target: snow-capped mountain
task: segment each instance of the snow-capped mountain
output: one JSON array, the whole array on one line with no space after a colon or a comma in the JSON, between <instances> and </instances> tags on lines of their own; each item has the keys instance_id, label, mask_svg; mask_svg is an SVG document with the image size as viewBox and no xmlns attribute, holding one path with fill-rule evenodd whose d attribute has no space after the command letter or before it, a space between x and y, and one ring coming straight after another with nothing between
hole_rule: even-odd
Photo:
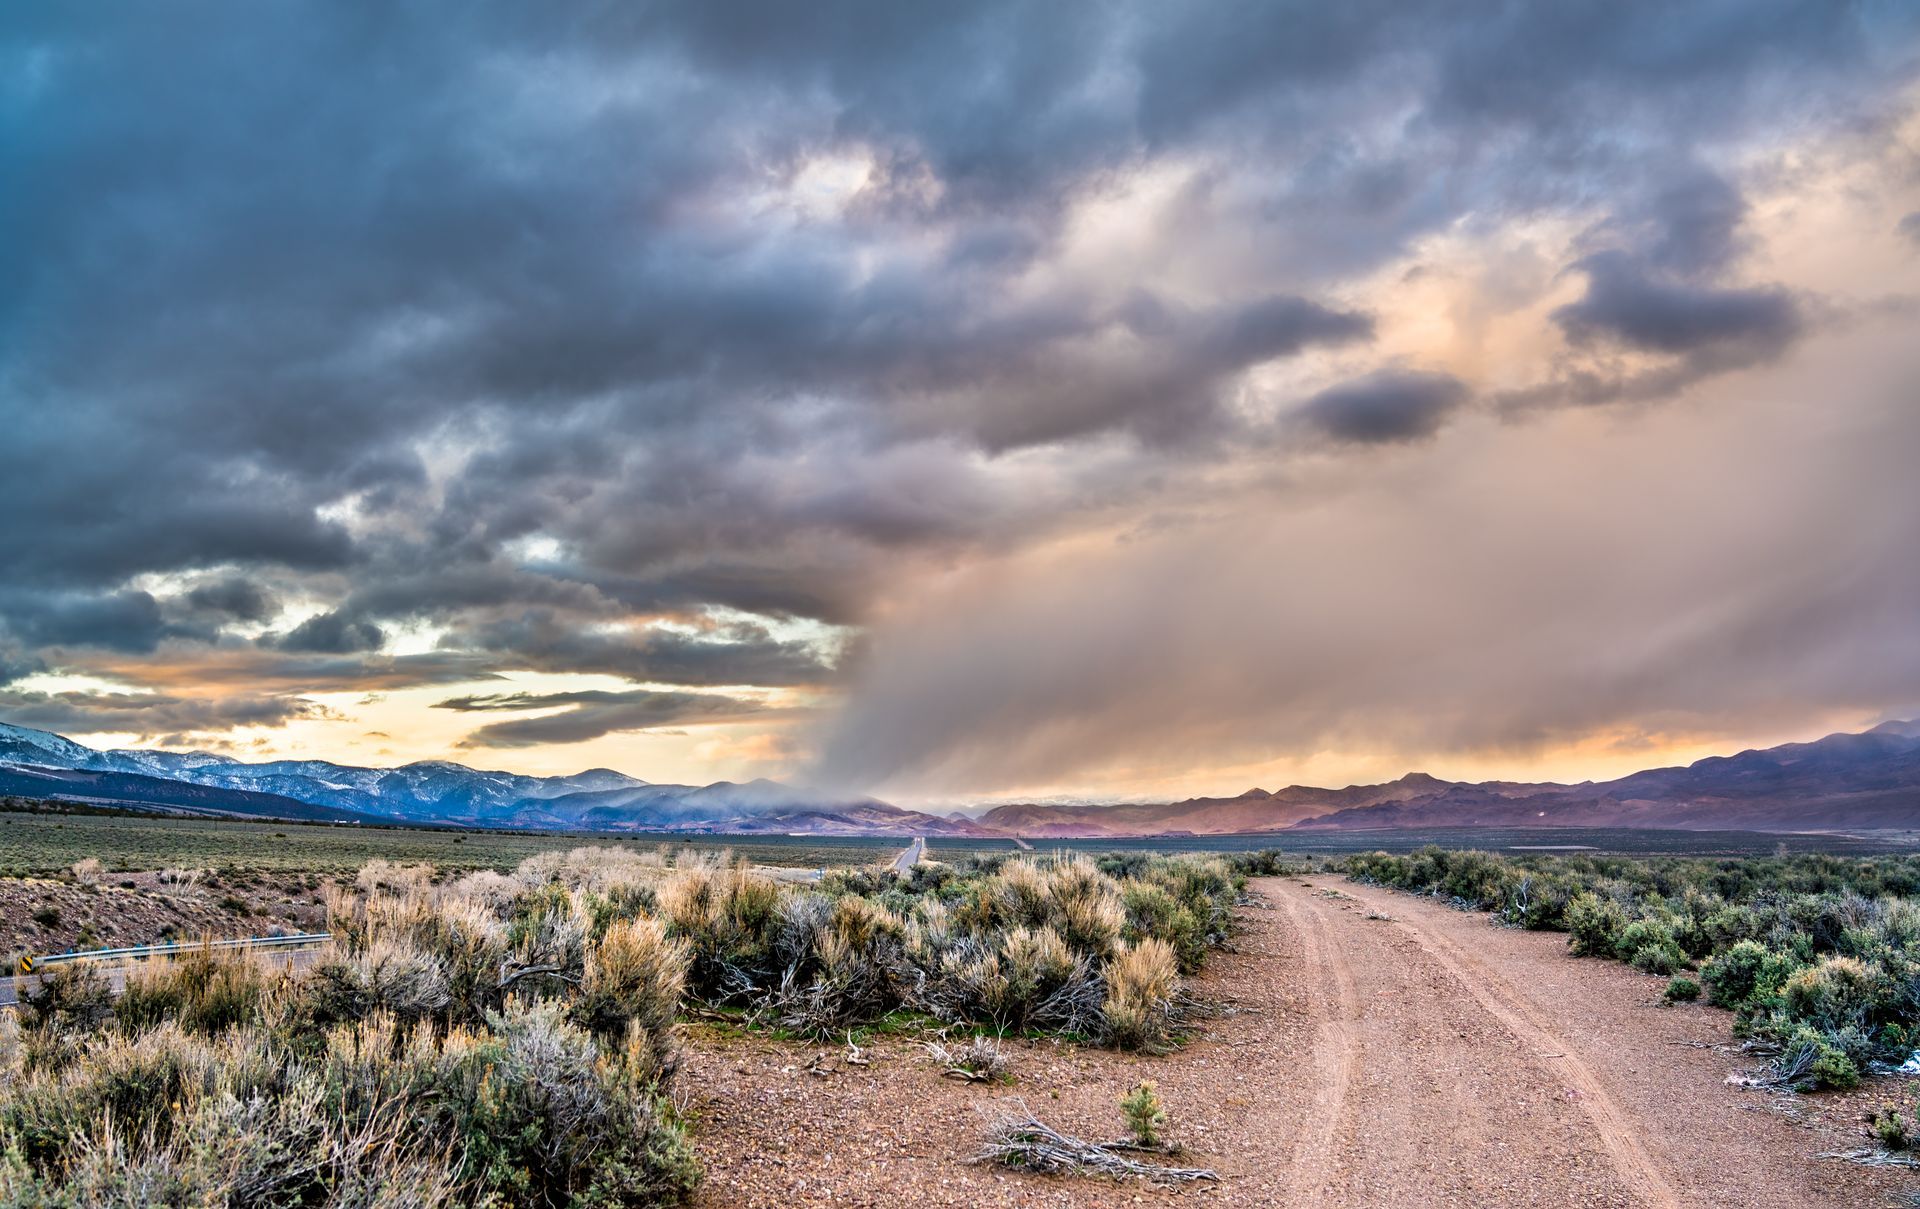
<instances>
[{"instance_id":1,"label":"snow-capped mountain","mask_svg":"<svg viewBox=\"0 0 1920 1209\"><path fill-rule=\"evenodd\" d=\"M79 767L86 760L102 754L54 733L0 723L0 762L44 765L52 767Z\"/></svg>"},{"instance_id":2,"label":"snow-capped mountain","mask_svg":"<svg viewBox=\"0 0 1920 1209\"><path fill-rule=\"evenodd\" d=\"M311 759L245 763L207 753L91 748L50 732L0 723L0 792L280 816L600 830L799 831L822 833L971 833L973 826L906 811L873 799L836 797L764 780L702 786L654 784L604 767L553 778L475 769L449 761L423 761L395 768L366 768Z\"/></svg>"}]
</instances>

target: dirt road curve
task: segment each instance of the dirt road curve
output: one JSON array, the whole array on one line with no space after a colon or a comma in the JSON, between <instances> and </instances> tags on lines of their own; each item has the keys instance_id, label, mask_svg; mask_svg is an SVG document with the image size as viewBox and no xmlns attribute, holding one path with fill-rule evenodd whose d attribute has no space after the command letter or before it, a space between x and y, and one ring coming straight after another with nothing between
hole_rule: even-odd
<instances>
[{"instance_id":1,"label":"dirt road curve","mask_svg":"<svg viewBox=\"0 0 1920 1209\"><path fill-rule=\"evenodd\" d=\"M1867 1169L1815 1158L1819 1151L1858 1144L1858 1104L1821 1096L1786 1100L1725 1085L1741 1058L1698 1045L1727 1042L1728 1016L1704 1007L1658 1007L1660 981L1614 964L1568 959L1562 937L1494 929L1484 917L1332 878L1262 880L1269 909L1248 909L1238 952L1216 959L1197 989L1235 1006L1176 1056L1148 1060L1048 1043L1010 1045L1018 1085L993 1089L944 1081L909 1042L876 1043L868 1066L845 1064L840 1052L695 1031L687 1064L708 1178L703 1205L1120 1205L1173 1200L1233 1205L1392 1206L1744 1206L1802 1209L1896 1205L1920 1184L1914 1172ZM1215 1167L1222 1185L1180 1189L1015 1175L964 1163L997 1099L1019 1099L1055 1126L1096 1139L1116 1133L1115 1097L1141 1077L1156 1078L1190 1162Z\"/></svg>"}]
</instances>

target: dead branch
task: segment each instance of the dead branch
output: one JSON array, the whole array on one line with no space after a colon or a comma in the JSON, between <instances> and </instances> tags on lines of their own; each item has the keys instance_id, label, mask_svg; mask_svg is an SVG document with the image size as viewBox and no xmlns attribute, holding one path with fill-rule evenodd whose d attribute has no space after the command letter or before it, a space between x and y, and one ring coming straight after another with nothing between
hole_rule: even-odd
<instances>
[{"instance_id":1,"label":"dead branch","mask_svg":"<svg viewBox=\"0 0 1920 1209\"><path fill-rule=\"evenodd\" d=\"M1861 1148L1852 1150L1819 1153L1818 1158L1840 1160L1860 1165L1880 1167L1920 1168L1920 1160L1911 1155L1899 1154L1876 1148Z\"/></svg>"},{"instance_id":2,"label":"dead branch","mask_svg":"<svg viewBox=\"0 0 1920 1209\"><path fill-rule=\"evenodd\" d=\"M582 981L581 977L568 972L567 967L556 965L542 965L528 966L515 970L503 963L500 969L497 985L498 990L505 991L524 978L539 976L551 976L573 985L579 985Z\"/></svg>"},{"instance_id":3,"label":"dead branch","mask_svg":"<svg viewBox=\"0 0 1920 1209\"><path fill-rule=\"evenodd\" d=\"M1117 1153L1114 1149L1063 1134L1034 1118L1023 1101L1017 1114L1000 1117L989 1127L984 1150L968 1161L979 1163L991 1162L1048 1174L1079 1174L1089 1172L1123 1178L1135 1175L1160 1184L1220 1179L1211 1169L1167 1167L1138 1161Z\"/></svg>"}]
</instances>

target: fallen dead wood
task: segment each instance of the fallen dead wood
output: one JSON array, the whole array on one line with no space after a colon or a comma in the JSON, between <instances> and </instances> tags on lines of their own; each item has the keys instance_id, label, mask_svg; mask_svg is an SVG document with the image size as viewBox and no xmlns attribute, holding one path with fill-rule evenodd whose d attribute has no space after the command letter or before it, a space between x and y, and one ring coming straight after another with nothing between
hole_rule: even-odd
<instances>
[{"instance_id":1,"label":"fallen dead wood","mask_svg":"<svg viewBox=\"0 0 1920 1209\"><path fill-rule=\"evenodd\" d=\"M1864 1166L1885 1167L1920 1168L1920 1160L1911 1155L1891 1152L1877 1148L1868 1147L1844 1151L1821 1152L1818 1158L1844 1161Z\"/></svg>"},{"instance_id":2,"label":"fallen dead wood","mask_svg":"<svg viewBox=\"0 0 1920 1209\"><path fill-rule=\"evenodd\" d=\"M1018 1112L997 1118L989 1128L984 1149L969 1161L978 1163L993 1162L1001 1165L1049 1174L1102 1174L1120 1178L1137 1176L1159 1183L1176 1183L1220 1179L1211 1169L1170 1167L1136 1161L1107 1146L1065 1135L1033 1117L1023 1102Z\"/></svg>"}]
</instances>

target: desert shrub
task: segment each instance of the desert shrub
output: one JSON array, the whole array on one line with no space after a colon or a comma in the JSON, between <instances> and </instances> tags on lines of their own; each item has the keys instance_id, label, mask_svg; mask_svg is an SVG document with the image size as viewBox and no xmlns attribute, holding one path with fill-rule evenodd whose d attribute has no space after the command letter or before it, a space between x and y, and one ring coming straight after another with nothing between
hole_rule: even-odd
<instances>
[{"instance_id":1,"label":"desert shrub","mask_svg":"<svg viewBox=\"0 0 1920 1209\"><path fill-rule=\"evenodd\" d=\"M1122 895L1126 913L1125 938L1131 943L1146 937L1158 937L1173 945L1183 973L1192 973L1200 968L1206 954L1206 938L1199 920L1164 887L1156 882L1129 880L1123 884Z\"/></svg>"},{"instance_id":2,"label":"desert shrub","mask_svg":"<svg viewBox=\"0 0 1920 1209\"><path fill-rule=\"evenodd\" d=\"M1612 957L1616 955L1621 934L1627 924L1625 913L1618 903L1584 891L1570 899L1565 911L1565 921L1570 937L1570 948L1576 956Z\"/></svg>"},{"instance_id":3,"label":"desert shrub","mask_svg":"<svg viewBox=\"0 0 1920 1209\"><path fill-rule=\"evenodd\" d=\"M777 947L783 964L778 983L761 1001L784 1026L813 1037L827 1035L880 1016L901 1003L909 979L905 922L882 905L861 896L848 895L822 902L819 895L791 898L792 909L782 911Z\"/></svg>"},{"instance_id":4,"label":"desert shrub","mask_svg":"<svg viewBox=\"0 0 1920 1209\"><path fill-rule=\"evenodd\" d=\"M1103 878L1100 882L1073 882L1055 889L1053 896L1054 909L1049 922L1072 949L1099 957L1111 955L1118 945L1127 922L1126 907L1109 880Z\"/></svg>"},{"instance_id":5,"label":"desert shrub","mask_svg":"<svg viewBox=\"0 0 1920 1209\"><path fill-rule=\"evenodd\" d=\"M673 935L688 942L691 955L688 989L703 998L721 1000L749 993L756 986L765 986L773 977L773 947L780 923L780 887L739 867L694 866L680 870L659 893L659 910Z\"/></svg>"},{"instance_id":6,"label":"desert shrub","mask_svg":"<svg viewBox=\"0 0 1920 1209\"><path fill-rule=\"evenodd\" d=\"M1790 1017L1828 1031L1850 1028L1859 1029L1867 1023L1871 1011L1880 972L1850 957L1828 957L1813 966L1797 971L1787 979L1781 989L1783 1005Z\"/></svg>"},{"instance_id":7,"label":"desert shrub","mask_svg":"<svg viewBox=\"0 0 1920 1209\"><path fill-rule=\"evenodd\" d=\"M1708 962L1702 971L1710 1002L1717 1006L1738 1010L1768 999L1777 994L1791 971L1791 962L1756 940L1741 940Z\"/></svg>"},{"instance_id":8,"label":"desert shrub","mask_svg":"<svg viewBox=\"0 0 1920 1209\"><path fill-rule=\"evenodd\" d=\"M1289 856L1279 849L1263 849L1258 851L1237 853L1228 858L1231 869L1240 877L1272 877L1300 872L1305 866L1304 862Z\"/></svg>"},{"instance_id":9,"label":"desert shrub","mask_svg":"<svg viewBox=\"0 0 1920 1209\"><path fill-rule=\"evenodd\" d=\"M1007 862L996 876L996 897L1003 910L1001 918L1012 926L1036 927L1049 922L1053 913L1053 883L1035 862L1024 860ZM992 926L992 921L981 920L981 926Z\"/></svg>"},{"instance_id":10,"label":"desert shrub","mask_svg":"<svg viewBox=\"0 0 1920 1209\"><path fill-rule=\"evenodd\" d=\"M1105 967L1106 997L1103 1008L1108 1033L1117 1046L1154 1052L1165 1050L1170 1042L1173 1019L1174 995L1179 986L1176 960L1171 947L1164 941L1150 938L1119 952Z\"/></svg>"},{"instance_id":11,"label":"desert shrub","mask_svg":"<svg viewBox=\"0 0 1920 1209\"><path fill-rule=\"evenodd\" d=\"M59 908L50 905L33 910L30 917L36 924L49 929L58 927L62 919L62 914Z\"/></svg>"},{"instance_id":12,"label":"desert shrub","mask_svg":"<svg viewBox=\"0 0 1920 1209\"><path fill-rule=\"evenodd\" d=\"M643 1069L654 1074L670 1069L673 1029L685 978L687 955L685 943L669 939L662 925L652 919L635 919L614 924L587 957L580 991L568 1008L568 1019L604 1043L623 1041L630 1054L643 1060Z\"/></svg>"},{"instance_id":13,"label":"desert shrub","mask_svg":"<svg viewBox=\"0 0 1920 1209\"><path fill-rule=\"evenodd\" d=\"M70 873L73 879L80 884L90 886L96 884L104 871L103 863L97 858L89 857L76 862L70 866Z\"/></svg>"},{"instance_id":14,"label":"desert shrub","mask_svg":"<svg viewBox=\"0 0 1920 1209\"><path fill-rule=\"evenodd\" d=\"M1699 998L1701 991L1699 983L1683 975L1676 974L1669 981L1663 993L1663 998L1669 1003L1692 1002Z\"/></svg>"},{"instance_id":15,"label":"desert shrub","mask_svg":"<svg viewBox=\"0 0 1920 1209\"><path fill-rule=\"evenodd\" d=\"M1869 1130L1888 1151L1903 1152L1920 1148L1920 1100L1903 1110L1899 1105L1889 1106L1876 1111L1869 1119Z\"/></svg>"},{"instance_id":16,"label":"desert shrub","mask_svg":"<svg viewBox=\"0 0 1920 1209\"><path fill-rule=\"evenodd\" d=\"M21 1022L27 1029L44 1034L79 1034L92 1031L113 1013L113 989L99 971L84 961L75 961L57 966L40 976L39 988L21 997Z\"/></svg>"},{"instance_id":17,"label":"desert shrub","mask_svg":"<svg viewBox=\"0 0 1920 1209\"><path fill-rule=\"evenodd\" d=\"M646 1205L680 1198L697 1179L697 1167L670 1110L647 1083L637 1081L587 1033L568 1024L554 1004L516 1006L489 1019L489 1035L483 1040L450 1040L435 1081L459 1092L444 1098L443 1118L450 1134L459 1140L460 1175L480 1192L508 1203L538 1205Z\"/></svg>"},{"instance_id":18,"label":"desert shrub","mask_svg":"<svg viewBox=\"0 0 1920 1209\"><path fill-rule=\"evenodd\" d=\"M212 1033L255 1019L269 979L250 956L240 953L216 954L210 946L202 946L173 959L148 962L129 975L115 1007L116 1021L123 1030L136 1031L171 1020L188 1032Z\"/></svg>"},{"instance_id":19,"label":"desert shrub","mask_svg":"<svg viewBox=\"0 0 1920 1209\"><path fill-rule=\"evenodd\" d=\"M1629 961L1635 968L1651 973L1668 975L1686 967L1687 958L1685 953L1670 936L1640 944L1632 949Z\"/></svg>"}]
</instances>

